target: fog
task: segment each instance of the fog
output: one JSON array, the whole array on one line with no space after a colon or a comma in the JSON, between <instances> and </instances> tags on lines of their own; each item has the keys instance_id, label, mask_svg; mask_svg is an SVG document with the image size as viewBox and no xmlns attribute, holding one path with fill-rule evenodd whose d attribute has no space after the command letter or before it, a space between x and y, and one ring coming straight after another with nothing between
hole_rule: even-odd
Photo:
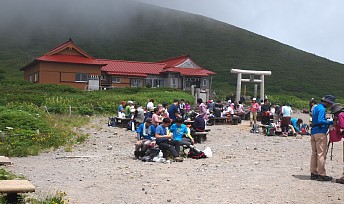
<instances>
[{"instance_id":1,"label":"fog","mask_svg":"<svg viewBox=\"0 0 344 204\"><path fill-rule=\"evenodd\" d=\"M169 0L140 0L140 1L175 9L202 15L216 19L245 29L295 47L299 49L325 57L338 62L344 63L344 25L342 22L344 18L344 1L340 0L331 0L327 1L321 0L242 0Z\"/></svg>"}]
</instances>

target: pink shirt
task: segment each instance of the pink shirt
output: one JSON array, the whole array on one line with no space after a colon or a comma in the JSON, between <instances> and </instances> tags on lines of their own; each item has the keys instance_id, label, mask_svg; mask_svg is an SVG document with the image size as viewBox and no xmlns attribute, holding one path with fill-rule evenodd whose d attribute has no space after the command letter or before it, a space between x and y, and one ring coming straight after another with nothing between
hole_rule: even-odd
<instances>
[{"instance_id":1,"label":"pink shirt","mask_svg":"<svg viewBox=\"0 0 344 204\"><path fill-rule=\"evenodd\" d=\"M255 112L254 113L258 112L259 106L260 105L256 102L257 103L251 103L251 112Z\"/></svg>"}]
</instances>

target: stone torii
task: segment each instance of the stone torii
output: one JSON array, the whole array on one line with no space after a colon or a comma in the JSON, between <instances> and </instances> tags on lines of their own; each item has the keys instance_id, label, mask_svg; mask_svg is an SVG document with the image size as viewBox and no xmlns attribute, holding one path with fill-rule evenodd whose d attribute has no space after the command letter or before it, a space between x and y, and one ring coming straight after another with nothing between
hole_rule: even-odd
<instances>
[{"instance_id":1,"label":"stone torii","mask_svg":"<svg viewBox=\"0 0 344 204\"><path fill-rule=\"evenodd\" d=\"M258 83L260 83L260 97L261 99L265 99L264 90L264 76L266 75L270 75L272 74L271 71L261 71L249 70L231 69L231 73L233 73L238 74L237 83L236 99L237 103L240 99L241 93L241 82ZM242 74L246 74L250 75L250 79L242 79ZM255 84L255 88L254 93L256 98L257 90L257 84ZM260 79L255 79L255 75L260 75Z\"/></svg>"}]
</instances>

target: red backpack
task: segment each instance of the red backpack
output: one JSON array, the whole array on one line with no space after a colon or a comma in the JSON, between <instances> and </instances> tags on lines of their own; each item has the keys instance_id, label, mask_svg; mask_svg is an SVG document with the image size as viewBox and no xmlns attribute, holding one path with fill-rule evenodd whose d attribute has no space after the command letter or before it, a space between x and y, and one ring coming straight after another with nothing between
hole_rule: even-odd
<instances>
[{"instance_id":1,"label":"red backpack","mask_svg":"<svg viewBox=\"0 0 344 204\"><path fill-rule=\"evenodd\" d=\"M329 141L330 143L335 142L339 142L344 136L344 135L341 130L342 129L344 129L344 112L340 112L342 113L339 113L338 117L335 117L334 120L335 125L334 128L329 131Z\"/></svg>"},{"instance_id":2,"label":"red backpack","mask_svg":"<svg viewBox=\"0 0 344 204\"><path fill-rule=\"evenodd\" d=\"M334 123L336 124L329 132L329 138L328 149L330 145L332 142L331 153L330 159L332 160L333 144L333 142L337 142L341 141L341 140L344 136L344 131L341 131L341 129L344 129L344 112L340 112L337 118L336 116L334 119Z\"/></svg>"}]
</instances>

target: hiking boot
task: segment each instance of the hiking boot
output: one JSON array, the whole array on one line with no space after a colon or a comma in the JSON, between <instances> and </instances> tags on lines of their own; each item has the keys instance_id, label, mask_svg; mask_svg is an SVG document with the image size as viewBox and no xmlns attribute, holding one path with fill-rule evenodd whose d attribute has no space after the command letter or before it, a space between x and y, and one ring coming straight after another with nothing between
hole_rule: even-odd
<instances>
[{"instance_id":1,"label":"hiking boot","mask_svg":"<svg viewBox=\"0 0 344 204\"><path fill-rule=\"evenodd\" d=\"M139 159L140 153L139 151L134 151L134 153L135 159Z\"/></svg>"},{"instance_id":2,"label":"hiking boot","mask_svg":"<svg viewBox=\"0 0 344 204\"><path fill-rule=\"evenodd\" d=\"M332 181L332 177L328 176L324 176L318 175L318 177L317 181Z\"/></svg>"},{"instance_id":3,"label":"hiking boot","mask_svg":"<svg viewBox=\"0 0 344 204\"><path fill-rule=\"evenodd\" d=\"M317 180L319 176L319 175L311 173L310 179L313 180Z\"/></svg>"},{"instance_id":4,"label":"hiking boot","mask_svg":"<svg viewBox=\"0 0 344 204\"><path fill-rule=\"evenodd\" d=\"M344 184L344 178L339 178L341 179L336 179L336 183Z\"/></svg>"},{"instance_id":5,"label":"hiking boot","mask_svg":"<svg viewBox=\"0 0 344 204\"><path fill-rule=\"evenodd\" d=\"M175 156L174 161L179 162L183 162L184 159L181 157L176 157Z\"/></svg>"}]
</instances>

